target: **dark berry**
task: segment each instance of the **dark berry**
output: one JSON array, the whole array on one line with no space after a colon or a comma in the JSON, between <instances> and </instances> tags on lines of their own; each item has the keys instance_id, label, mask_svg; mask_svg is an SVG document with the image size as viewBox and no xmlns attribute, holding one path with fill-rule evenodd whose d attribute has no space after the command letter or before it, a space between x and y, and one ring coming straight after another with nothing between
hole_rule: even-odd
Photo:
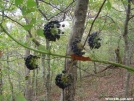
<instances>
[{"instance_id":1,"label":"dark berry","mask_svg":"<svg viewBox=\"0 0 134 101\"><path fill-rule=\"evenodd\" d=\"M64 70L61 72L65 74L66 72L66 70Z\"/></svg>"},{"instance_id":2,"label":"dark berry","mask_svg":"<svg viewBox=\"0 0 134 101\"><path fill-rule=\"evenodd\" d=\"M61 34L59 33L61 32L59 28L57 33L54 32L54 34L51 30L51 28L54 28L55 24L58 29L60 26L60 22L56 20L57 21L51 21L44 25L44 34L47 40L48 39L50 41L56 41L56 39L60 39L60 36L57 34Z\"/></svg>"},{"instance_id":3,"label":"dark berry","mask_svg":"<svg viewBox=\"0 0 134 101\"><path fill-rule=\"evenodd\" d=\"M55 83L59 88L64 89L72 84L70 84L70 79L69 81L70 77L68 75L62 74L58 74L55 79Z\"/></svg>"},{"instance_id":4,"label":"dark berry","mask_svg":"<svg viewBox=\"0 0 134 101\"><path fill-rule=\"evenodd\" d=\"M62 26L63 27L65 27L64 23Z\"/></svg>"},{"instance_id":5,"label":"dark berry","mask_svg":"<svg viewBox=\"0 0 134 101\"><path fill-rule=\"evenodd\" d=\"M99 49L101 47L101 43L98 41L102 40L98 37L98 33L97 32L93 32L90 36L89 34L88 42L88 46L89 45L91 49Z\"/></svg>"},{"instance_id":6,"label":"dark berry","mask_svg":"<svg viewBox=\"0 0 134 101\"><path fill-rule=\"evenodd\" d=\"M86 53L81 51L83 50L80 48L79 49L78 43L82 42L81 41L81 40L77 38L76 37L72 43L71 49L74 54L78 56L81 56L85 54Z\"/></svg>"},{"instance_id":7,"label":"dark berry","mask_svg":"<svg viewBox=\"0 0 134 101\"><path fill-rule=\"evenodd\" d=\"M38 57L36 56L30 55L25 58L25 63L26 67L30 70L34 70L34 69L38 68L38 65L36 64Z\"/></svg>"}]
</instances>

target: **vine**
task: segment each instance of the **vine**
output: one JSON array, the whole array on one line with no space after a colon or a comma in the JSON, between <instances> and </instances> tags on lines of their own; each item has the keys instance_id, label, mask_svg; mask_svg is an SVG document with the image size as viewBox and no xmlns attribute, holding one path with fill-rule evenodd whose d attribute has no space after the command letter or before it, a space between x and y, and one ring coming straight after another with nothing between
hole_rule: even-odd
<instances>
[{"instance_id":1,"label":"vine","mask_svg":"<svg viewBox=\"0 0 134 101\"><path fill-rule=\"evenodd\" d=\"M9 34L3 26L1 22L0 26L2 29L10 38L23 47L33 51L38 52L44 54L52 55L53 56L57 56L63 58L72 58L70 56L66 56L52 53L50 51L46 52L45 51L37 50L25 45L18 41L10 34ZM133 68L129 66L124 65L117 63L112 62L104 60L95 59L91 59L91 61L96 62L107 64L109 64L123 68L134 72L134 68ZM88 59L88 61L89 61L89 60Z\"/></svg>"}]
</instances>

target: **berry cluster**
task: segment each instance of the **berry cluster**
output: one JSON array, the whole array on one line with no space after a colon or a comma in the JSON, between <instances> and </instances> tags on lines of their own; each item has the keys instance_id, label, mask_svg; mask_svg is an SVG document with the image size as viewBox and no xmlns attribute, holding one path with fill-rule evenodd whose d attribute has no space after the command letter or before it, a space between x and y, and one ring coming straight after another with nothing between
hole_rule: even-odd
<instances>
[{"instance_id":1,"label":"berry cluster","mask_svg":"<svg viewBox=\"0 0 134 101\"><path fill-rule=\"evenodd\" d=\"M64 71L63 73L65 74L58 74L55 79L55 83L59 88L64 89L69 86L71 85L70 82L70 81L72 77L69 73L67 76L67 73L66 75Z\"/></svg>"},{"instance_id":2,"label":"berry cluster","mask_svg":"<svg viewBox=\"0 0 134 101\"><path fill-rule=\"evenodd\" d=\"M36 56L30 55L25 58L25 63L26 67L30 70L34 70L34 69L38 68L38 65L36 64L38 57Z\"/></svg>"},{"instance_id":3,"label":"berry cluster","mask_svg":"<svg viewBox=\"0 0 134 101\"><path fill-rule=\"evenodd\" d=\"M81 40L77 38L75 38L75 39L72 43L71 49L74 54L78 56L81 56L85 54L85 52L82 52L83 48L82 43L81 45Z\"/></svg>"},{"instance_id":4,"label":"berry cluster","mask_svg":"<svg viewBox=\"0 0 134 101\"><path fill-rule=\"evenodd\" d=\"M64 34L64 32L61 32L60 27L61 27L60 22L56 20L57 21L51 21L46 24L45 23L44 30L44 34L47 40L48 39L50 41L57 41L55 40L60 38L60 33ZM64 27L63 24L62 27Z\"/></svg>"},{"instance_id":5,"label":"berry cluster","mask_svg":"<svg viewBox=\"0 0 134 101\"><path fill-rule=\"evenodd\" d=\"M101 40L98 36L98 32L93 32L90 36L89 34L88 43L91 49L96 49L100 48L101 44L99 41Z\"/></svg>"}]
</instances>

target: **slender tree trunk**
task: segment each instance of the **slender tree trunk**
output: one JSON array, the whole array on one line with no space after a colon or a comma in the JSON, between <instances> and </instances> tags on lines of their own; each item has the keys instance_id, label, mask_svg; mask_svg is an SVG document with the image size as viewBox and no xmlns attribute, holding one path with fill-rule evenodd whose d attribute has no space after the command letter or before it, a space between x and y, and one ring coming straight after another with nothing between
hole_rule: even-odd
<instances>
[{"instance_id":1,"label":"slender tree trunk","mask_svg":"<svg viewBox=\"0 0 134 101\"><path fill-rule=\"evenodd\" d=\"M72 53L71 48L72 41L76 38L80 38L81 40L84 31L84 27L86 16L88 5L88 1L90 0L76 0L76 7L75 9L74 18L72 30L70 34L70 37L67 48L67 55L70 55ZM70 87L66 88L64 93L64 97L61 97L61 101L74 101L75 91L75 87L77 76L77 66L76 68L77 61L75 61L71 59L66 59L65 62L65 68L68 72L72 74L73 78L73 80ZM61 95L63 95L62 93Z\"/></svg>"},{"instance_id":2,"label":"slender tree trunk","mask_svg":"<svg viewBox=\"0 0 134 101\"><path fill-rule=\"evenodd\" d=\"M46 101L51 101L50 95L51 85L50 79L51 81L50 72L50 55L48 55L50 54L46 55L47 63L46 62L47 67L46 78ZM46 40L46 49L49 50L50 50L50 45L48 40Z\"/></svg>"},{"instance_id":3,"label":"slender tree trunk","mask_svg":"<svg viewBox=\"0 0 134 101\"><path fill-rule=\"evenodd\" d=\"M27 77L26 81L24 82L26 82L25 89L25 96L27 100L27 101L31 101L31 95L32 97L31 92L31 79L29 73L30 75L30 70L28 70L25 66L25 77ZM25 56L26 58L29 54L30 56L30 51L31 50L27 49L25 51ZM27 36L26 34L26 42L28 42L29 38L28 34Z\"/></svg>"},{"instance_id":4,"label":"slender tree trunk","mask_svg":"<svg viewBox=\"0 0 134 101\"><path fill-rule=\"evenodd\" d=\"M7 54L7 68L9 73L6 75L8 75L8 79L10 86L11 93L12 99L12 101L16 101L15 100L14 87L11 79L10 70L9 57ZM7 52L8 54L8 50L7 48Z\"/></svg>"},{"instance_id":5,"label":"slender tree trunk","mask_svg":"<svg viewBox=\"0 0 134 101\"><path fill-rule=\"evenodd\" d=\"M0 95L2 95L3 82L2 81L2 65L0 61ZM0 58L1 58L1 57L0 56Z\"/></svg>"},{"instance_id":6,"label":"slender tree trunk","mask_svg":"<svg viewBox=\"0 0 134 101\"><path fill-rule=\"evenodd\" d=\"M128 2L127 6L126 7L126 17L124 27L124 31L123 36L125 44L125 51L124 49L125 53L124 59L125 65L129 66L130 64L130 51L129 44L128 33L128 29L130 14L131 9L131 5L130 1L132 0L127 0ZM129 88L130 74L128 70L125 78L125 82L124 86L125 90L124 97L127 98L128 96Z\"/></svg>"},{"instance_id":7,"label":"slender tree trunk","mask_svg":"<svg viewBox=\"0 0 134 101\"><path fill-rule=\"evenodd\" d=\"M2 95L2 89L3 85L2 80L2 70L0 68L0 95Z\"/></svg>"}]
</instances>

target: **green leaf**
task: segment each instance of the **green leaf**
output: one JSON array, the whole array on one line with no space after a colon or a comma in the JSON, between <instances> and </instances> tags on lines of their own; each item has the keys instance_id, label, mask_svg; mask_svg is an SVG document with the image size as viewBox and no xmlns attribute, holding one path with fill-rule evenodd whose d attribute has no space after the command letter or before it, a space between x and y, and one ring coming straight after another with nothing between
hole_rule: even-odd
<instances>
[{"instance_id":1,"label":"green leaf","mask_svg":"<svg viewBox=\"0 0 134 101\"><path fill-rule=\"evenodd\" d=\"M44 37L43 30L42 29L38 29L37 31L37 35L43 37Z\"/></svg>"},{"instance_id":2,"label":"green leaf","mask_svg":"<svg viewBox=\"0 0 134 101\"><path fill-rule=\"evenodd\" d=\"M36 6L36 4L34 0L28 0L27 3L27 8L32 8Z\"/></svg>"},{"instance_id":3,"label":"green leaf","mask_svg":"<svg viewBox=\"0 0 134 101\"><path fill-rule=\"evenodd\" d=\"M25 15L26 15L32 12L35 12L36 9L34 8L28 8L25 6L23 6L22 9L22 14Z\"/></svg>"},{"instance_id":4,"label":"green leaf","mask_svg":"<svg viewBox=\"0 0 134 101\"><path fill-rule=\"evenodd\" d=\"M93 0L90 0L90 3L93 3Z\"/></svg>"},{"instance_id":5,"label":"green leaf","mask_svg":"<svg viewBox=\"0 0 134 101\"><path fill-rule=\"evenodd\" d=\"M30 24L28 25L24 25L24 29L27 30L29 30L34 26Z\"/></svg>"},{"instance_id":6,"label":"green leaf","mask_svg":"<svg viewBox=\"0 0 134 101\"><path fill-rule=\"evenodd\" d=\"M32 20L30 22L31 26L32 25L36 23L36 18L32 18Z\"/></svg>"},{"instance_id":7,"label":"green leaf","mask_svg":"<svg viewBox=\"0 0 134 101\"><path fill-rule=\"evenodd\" d=\"M26 101L25 96L24 98L24 94L23 96L20 92L20 94L18 94L15 101Z\"/></svg>"},{"instance_id":8,"label":"green leaf","mask_svg":"<svg viewBox=\"0 0 134 101\"><path fill-rule=\"evenodd\" d=\"M23 0L15 0L15 5L17 6L23 3Z\"/></svg>"},{"instance_id":9,"label":"green leaf","mask_svg":"<svg viewBox=\"0 0 134 101\"><path fill-rule=\"evenodd\" d=\"M47 52L46 49L46 47L42 45L39 45L38 47L38 51L39 50Z\"/></svg>"},{"instance_id":10,"label":"green leaf","mask_svg":"<svg viewBox=\"0 0 134 101\"><path fill-rule=\"evenodd\" d=\"M112 6L109 0L108 0L106 4L106 5L108 9L109 10L110 10Z\"/></svg>"}]
</instances>

